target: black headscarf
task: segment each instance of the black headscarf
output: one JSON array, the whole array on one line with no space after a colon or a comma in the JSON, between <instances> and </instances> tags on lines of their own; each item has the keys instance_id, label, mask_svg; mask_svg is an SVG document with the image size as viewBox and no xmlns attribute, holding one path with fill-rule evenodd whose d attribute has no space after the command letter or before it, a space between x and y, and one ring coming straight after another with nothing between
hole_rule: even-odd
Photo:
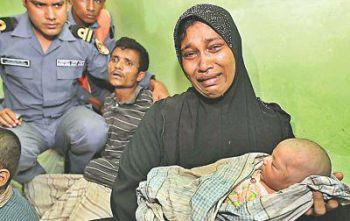
<instances>
[{"instance_id":1,"label":"black headscarf","mask_svg":"<svg viewBox=\"0 0 350 221\"><path fill-rule=\"evenodd\" d=\"M236 71L233 83L221 98L210 99L205 97L192 88L182 95L183 101L173 103L177 105L171 105L171 98L168 102L168 108L165 112L167 123L165 129L164 145L166 149L171 150L167 158L176 159L175 163L188 168L211 163L221 158L235 156L250 152L271 152L278 142L293 135L289 122L290 116L286 113L276 104L267 104L257 99L245 67L242 55L240 34L229 12L218 6L207 4L200 4L188 9L179 19L175 27L174 34L175 47L180 64L181 64L180 40L179 31L181 27L186 21L193 19L207 24L223 38L231 49L234 55L236 63Z\"/></svg>"}]
</instances>

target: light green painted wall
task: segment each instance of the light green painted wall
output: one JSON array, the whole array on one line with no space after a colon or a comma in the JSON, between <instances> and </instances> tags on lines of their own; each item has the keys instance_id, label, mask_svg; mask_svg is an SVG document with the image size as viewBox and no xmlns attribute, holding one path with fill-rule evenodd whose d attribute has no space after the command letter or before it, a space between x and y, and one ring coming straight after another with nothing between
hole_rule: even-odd
<instances>
[{"instance_id":1,"label":"light green painted wall","mask_svg":"<svg viewBox=\"0 0 350 221\"><path fill-rule=\"evenodd\" d=\"M188 83L177 63L172 38L172 32L177 19L184 10L196 3L212 2L228 9L234 18L242 36L245 62L257 94L267 101L277 102L292 115L292 122L294 131L297 136L313 139L325 147L329 152L333 162L334 170L342 170L345 174L345 181L350 184L350 152L350 91L348 87L350 83L350 24L350 0L253 0L249 1L239 0L214 0L208 1L190 0L107 0L107 6L114 18L117 28L117 37L129 36L137 39L146 46L150 54L151 62L150 70L156 73L158 79L162 80L169 88L172 93L180 93L188 87ZM23 10L20 6L20 1L6 0L0 0L0 16L14 14Z\"/></svg>"}]
</instances>

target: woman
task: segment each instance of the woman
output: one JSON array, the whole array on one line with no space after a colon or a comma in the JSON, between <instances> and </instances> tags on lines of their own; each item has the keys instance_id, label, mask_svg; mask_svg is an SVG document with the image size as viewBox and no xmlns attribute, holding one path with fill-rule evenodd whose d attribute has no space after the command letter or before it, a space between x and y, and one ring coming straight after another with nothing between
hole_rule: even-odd
<instances>
[{"instance_id":1,"label":"woman","mask_svg":"<svg viewBox=\"0 0 350 221\"><path fill-rule=\"evenodd\" d=\"M118 220L132 220L137 206L135 190L139 182L146 179L147 174L153 167L169 165L179 165L186 168L190 168L212 163L221 158L236 156L249 152L262 152L271 153L274 146L282 140L293 136L290 124L290 116L276 104L267 104L256 98L243 61L240 35L229 13L221 7L205 4L193 6L179 18L174 31L174 38L177 55L181 66L192 85L187 92L159 102L152 107L143 119L131 142L121 158L118 177L113 189L111 203L113 213Z\"/></svg>"}]
</instances>

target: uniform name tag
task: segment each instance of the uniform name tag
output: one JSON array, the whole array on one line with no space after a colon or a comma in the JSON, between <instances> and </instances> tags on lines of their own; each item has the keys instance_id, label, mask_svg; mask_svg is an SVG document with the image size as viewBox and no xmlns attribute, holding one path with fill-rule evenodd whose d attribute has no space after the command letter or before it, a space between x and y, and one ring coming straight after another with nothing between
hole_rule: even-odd
<instances>
[{"instance_id":1,"label":"uniform name tag","mask_svg":"<svg viewBox=\"0 0 350 221\"><path fill-rule=\"evenodd\" d=\"M85 65L85 61L83 60L73 60L61 59L57 59L57 67L83 67Z\"/></svg>"},{"instance_id":2,"label":"uniform name tag","mask_svg":"<svg viewBox=\"0 0 350 221\"><path fill-rule=\"evenodd\" d=\"M0 57L0 64L3 65L17 66L29 68L30 66L30 60L18 59L10 58L6 58L2 57L1 59Z\"/></svg>"}]
</instances>

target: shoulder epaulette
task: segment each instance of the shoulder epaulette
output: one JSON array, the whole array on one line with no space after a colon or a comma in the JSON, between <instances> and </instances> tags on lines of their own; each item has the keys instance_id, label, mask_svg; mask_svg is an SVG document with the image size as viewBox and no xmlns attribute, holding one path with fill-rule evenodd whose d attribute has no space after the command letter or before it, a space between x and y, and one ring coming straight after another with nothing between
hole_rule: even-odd
<instances>
[{"instance_id":1,"label":"shoulder epaulette","mask_svg":"<svg viewBox=\"0 0 350 221\"><path fill-rule=\"evenodd\" d=\"M4 17L0 18L0 32L6 32L13 31L17 25L17 19L14 17Z\"/></svg>"},{"instance_id":2,"label":"shoulder epaulette","mask_svg":"<svg viewBox=\"0 0 350 221\"><path fill-rule=\"evenodd\" d=\"M86 42L90 43L94 40L95 40L94 43L95 47L96 47L100 54L107 55L109 55L109 51L107 47L102 43L95 38L94 34L94 30L90 28L76 25L73 25L69 27L69 28L74 36L77 38L81 39Z\"/></svg>"},{"instance_id":3,"label":"shoulder epaulette","mask_svg":"<svg viewBox=\"0 0 350 221\"><path fill-rule=\"evenodd\" d=\"M69 28L73 35L77 38L81 39L86 42L91 43L94 37L94 33L93 29L91 29L87 27L76 25L71 25Z\"/></svg>"}]
</instances>

